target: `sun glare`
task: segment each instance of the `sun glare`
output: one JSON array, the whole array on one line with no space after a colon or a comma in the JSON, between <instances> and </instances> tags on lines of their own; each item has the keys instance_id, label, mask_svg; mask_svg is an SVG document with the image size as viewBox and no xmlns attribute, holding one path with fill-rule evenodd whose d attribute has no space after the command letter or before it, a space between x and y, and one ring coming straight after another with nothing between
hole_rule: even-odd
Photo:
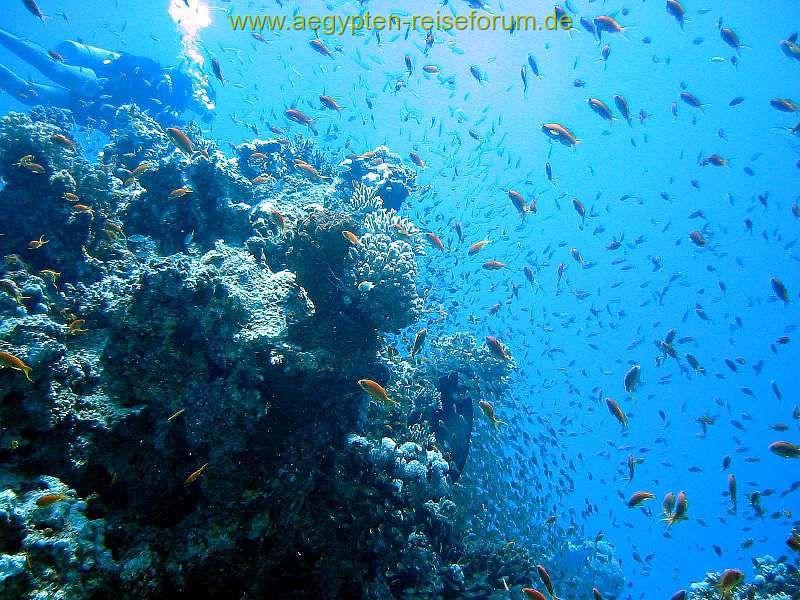
<instances>
[{"instance_id":1,"label":"sun glare","mask_svg":"<svg viewBox=\"0 0 800 600\"><path fill-rule=\"evenodd\" d=\"M211 24L211 12L209 6L202 0L170 0L168 11L171 17L176 24L182 36L182 42L186 55L201 67L204 63L204 58L197 46L197 42L200 32Z\"/></svg>"}]
</instances>

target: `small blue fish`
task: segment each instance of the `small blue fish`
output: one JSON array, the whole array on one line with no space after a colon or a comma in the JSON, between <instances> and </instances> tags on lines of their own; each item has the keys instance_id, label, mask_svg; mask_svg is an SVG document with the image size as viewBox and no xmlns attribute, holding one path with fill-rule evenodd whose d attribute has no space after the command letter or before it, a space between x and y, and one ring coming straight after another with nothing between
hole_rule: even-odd
<instances>
[{"instance_id":1,"label":"small blue fish","mask_svg":"<svg viewBox=\"0 0 800 600\"><path fill-rule=\"evenodd\" d=\"M485 72L480 69L477 65L470 65L470 72L473 76L479 83L483 83L488 81L488 77Z\"/></svg>"}]
</instances>

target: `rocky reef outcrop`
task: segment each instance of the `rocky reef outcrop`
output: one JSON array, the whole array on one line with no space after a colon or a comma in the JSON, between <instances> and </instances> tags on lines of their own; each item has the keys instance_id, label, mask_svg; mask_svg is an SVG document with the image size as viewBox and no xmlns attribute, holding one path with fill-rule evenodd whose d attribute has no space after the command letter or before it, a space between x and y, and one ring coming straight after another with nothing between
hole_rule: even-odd
<instances>
[{"instance_id":1,"label":"rocky reef outcrop","mask_svg":"<svg viewBox=\"0 0 800 600\"><path fill-rule=\"evenodd\" d=\"M752 577L745 577L741 583L733 589L728 597L732 600L791 600L800 597L800 571L784 557L778 559L767 555L753 559L754 573ZM687 590L689 600L715 600L722 597L718 586L722 572L708 572L702 581L693 583Z\"/></svg>"},{"instance_id":2,"label":"rocky reef outcrop","mask_svg":"<svg viewBox=\"0 0 800 600\"><path fill-rule=\"evenodd\" d=\"M416 174L386 148L347 159L338 169L308 139L255 140L237 147L230 158L192 126L179 133L164 130L133 106L120 109L108 143L94 162L86 157L64 113L11 114L0 121L0 253L0 459L0 598L170 598L174 597L483 598L506 587L516 593L534 579L536 562L555 562L559 552L581 548L580 557L559 575L566 580L611 554L608 548L584 547L577 535L554 534L547 550L508 543L515 533L500 499L477 494L504 476L496 429L480 415L480 399L511 412L515 404L506 398L514 363L466 333L429 335L422 331L425 300L417 285L425 246L419 227L397 211L415 189ZM367 378L383 388L390 401L366 394L358 382ZM615 574L603 580L608 588L622 587ZM409 331L419 345L412 350L402 341ZM495 513L476 508L497 500Z\"/></svg>"}]
</instances>

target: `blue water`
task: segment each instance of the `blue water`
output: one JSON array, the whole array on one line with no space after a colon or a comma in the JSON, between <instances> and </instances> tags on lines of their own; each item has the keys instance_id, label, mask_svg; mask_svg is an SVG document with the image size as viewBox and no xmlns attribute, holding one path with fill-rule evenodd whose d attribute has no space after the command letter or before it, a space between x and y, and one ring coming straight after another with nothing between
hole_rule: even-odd
<instances>
[{"instance_id":1,"label":"blue water","mask_svg":"<svg viewBox=\"0 0 800 600\"><path fill-rule=\"evenodd\" d=\"M798 402L796 331L800 284L798 226L791 206L800 200L800 139L787 131L799 118L770 107L769 99L797 97L800 62L784 55L779 44L800 21L797 2L778 0L767 10L758 4L687 0L683 31L661 2L571 2L578 16L614 15L627 31L603 36L602 44L578 26L572 32L434 32L435 44L426 58L424 32L392 33L324 38L335 58L313 52L310 32L263 33L267 44L230 29L226 13L353 13L365 7L355 2L258 3L191 0L191 6L210 5L211 24L197 32L196 43L216 93L216 117L203 130L222 147L253 138L252 123L266 139L269 124L304 134L282 114L293 105L317 119L317 143L336 159L385 144L403 156L415 150L427 164L419 179L431 192L410 200L401 211L444 239L447 252L430 251L422 262L420 289L430 287L429 307L446 310L445 320L428 325L431 337L461 330L501 338L516 359L511 396L554 429L557 445L544 447L553 479L568 472L575 488L545 500L567 523L571 508L585 538L603 531L622 564L630 597L664 598L712 570L740 568L751 574L750 557L791 553L785 543L800 510L799 491L780 497L800 475L796 462L769 453L768 444L782 438L800 444L800 427L791 413ZM118 2L48 0L39 4L51 18L43 25L18 2L10 1L2 27L49 48L62 39L80 39L97 46L149 56L166 65L188 65L185 45L164 1ZM659 521L661 496L683 490L689 499L689 518L668 529ZM549 141L539 128L546 122L564 123L582 141L575 149ZM512 188L537 201L537 212L521 219L505 192ZM733 515L721 461L728 454L738 483L738 511ZM467 3L451 0L448 6L419 2L401 8L407 12L468 11ZM633 362L641 364L643 378L634 400L623 389L623 376ZM624 504L635 490L653 491L652 516ZM654 344L674 328L678 356L655 363L662 353ZM626 434L605 407L606 397L617 399L631 421ZM507 1L504 12L545 15L544 4ZM588 107L589 96L603 100L617 116L610 126ZM719 37L718 20L738 33L744 47L737 53ZM519 74L530 53L536 58L542 78L529 73L527 95ZM612 103L613 94L625 95L634 118L629 126ZM3 50L0 62L35 80L35 72ZM778 276L789 290L790 303L778 301L769 282ZM318 95L332 95L344 107L340 114L323 110ZM628 454L643 458L632 484L625 481ZM728 167L699 166L698 159L717 153L730 161ZM401 10L400 4L371 1L365 5L375 14ZM493 242L475 257L466 257L468 244L488 237ZM26 108L7 95L1 95L0 114ZM686 364L685 353L696 355L708 373L699 376ZM219 59L228 85L212 79L210 58ZM487 272L480 267L490 257L508 264L505 270ZM683 86L704 104L696 109L679 98ZM748 496L760 490L764 516L756 516ZM691 230L701 230L708 243L701 249L688 240ZM705 414L716 419L703 438L697 419ZM587 207L584 221L572 207L576 197ZM532 466L522 485L546 475ZM423 74L424 64L437 64L442 76ZM534 418L531 435L551 436ZM524 266L533 268L538 286L525 281ZM460 220L466 238L460 244L452 226ZM475 64L488 78L480 83L469 72ZM414 61L414 74L406 76L405 55ZM600 61L601 44L612 48L608 60ZM580 516L587 503L598 507L596 514ZM621 247L612 251L605 246L624 235ZM557 289L558 263L568 266ZM554 184L544 176L547 161L552 165ZM790 344L772 346L780 336L790 336ZM769 429L775 423L788 424L788 432ZM583 267L569 253L578 249Z\"/></svg>"}]
</instances>

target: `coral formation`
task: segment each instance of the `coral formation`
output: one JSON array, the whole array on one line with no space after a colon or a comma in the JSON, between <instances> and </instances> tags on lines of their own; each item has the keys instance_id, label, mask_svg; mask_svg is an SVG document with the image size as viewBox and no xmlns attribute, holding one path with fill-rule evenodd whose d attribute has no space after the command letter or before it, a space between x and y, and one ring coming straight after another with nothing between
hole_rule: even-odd
<instances>
[{"instance_id":1,"label":"coral formation","mask_svg":"<svg viewBox=\"0 0 800 600\"><path fill-rule=\"evenodd\" d=\"M3 553L0 558L0 594L4 597L22 597L28 587L38 590L29 597L67 599L92 598L94 594L106 588L108 581L116 577L117 567L104 543L105 522L101 519L91 520L86 517L87 502L74 497L75 492L53 477L42 477L30 483L34 486L21 496L8 488L0 493L0 529L3 545ZM3 486L14 485L8 478L4 478Z\"/></svg>"},{"instance_id":2,"label":"coral formation","mask_svg":"<svg viewBox=\"0 0 800 600\"><path fill-rule=\"evenodd\" d=\"M385 146L379 146L373 150L360 155L353 155L340 163L342 186L352 190L356 183L375 189L385 208L399 210L404 202L416 189L416 172L402 163L402 159Z\"/></svg>"},{"instance_id":3,"label":"coral formation","mask_svg":"<svg viewBox=\"0 0 800 600\"><path fill-rule=\"evenodd\" d=\"M230 159L192 127L184 131L188 142L178 140L134 107L122 107L97 164L86 161L63 113L12 114L0 121L0 224L0 250L7 258L0 268L0 349L21 363L5 359L0 370L0 410L4 492L0 496L0 596L27 598L168 598L176 594L342 598L433 597L486 598L498 590L518 590L533 581L537 561L560 566L559 581L570 582L590 568L610 595L622 588L611 549L556 526L535 533L529 525L542 519L532 490L515 489L510 500L497 493L508 466L499 457L500 433L479 415L478 400L490 400L502 416L520 408L507 396L514 358L499 357L469 334L431 335L416 355L405 347L403 330L419 328L425 302L417 286L423 244L418 226L395 211L415 189L415 173L386 148L348 160L339 176L310 140L257 140L238 146ZM365 377L384 387L391 402L372 400L356 383ZM506 435L523 437L513 421ZM531 512L508 509L512 500Z\"/></svg>"},{"instance_id":4,"label":"coral formation","mask_svg":"<svg viewBox=\"0 0 800 600\"><path fill-rule=\"evenodd\" d=\"M771 556L768 555L753 559L754 573L753 577L746 577L744 581L733 590L732 600L792 600L800 596L800 572L797 567L787 562L786 558L776 559ZM717 585L720 581L721 573L715 572L708 572L703 581L692 583L688 590L688 597L692 600L716 600L722 597Z\"/></svg>"}]
</instances>

